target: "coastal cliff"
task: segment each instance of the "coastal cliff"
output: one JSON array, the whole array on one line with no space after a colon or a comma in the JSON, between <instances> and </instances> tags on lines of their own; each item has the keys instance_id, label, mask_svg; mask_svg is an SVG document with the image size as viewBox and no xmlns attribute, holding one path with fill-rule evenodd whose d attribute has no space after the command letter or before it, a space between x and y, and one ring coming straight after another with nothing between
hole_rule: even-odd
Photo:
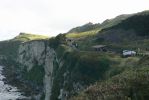
<instances>
[{"instance_id":1,"label":"coastal cliff","mask_svg":"<svg viewBox=\"0 0 149 100\"><path fill-rule=\"evenodd\" d=\"M42 40L40 41L33 41L21 44L19 48L19 53L17 62L18 61L21 65L21 67L25 68L27 72L25 73L28 74L32 74L34 73L34 76L30 75L28 75L30 81L34 81L36 83L42 83L43 81L44 90L43 90L45 93L45 100L50 100L51 91L52 87L53 79L53 67L54 67L53 63L56 59L56 54L54 50L47 45L47 41ZM38 71L40 72L34 72L34 70L32 69L34 69L38 70L36 68L40 69ZM36 77L40 75L38 74L43 74L39 76L41 77ZM45 70L42 70L43 69Z\"/></svg>"}]
</instances>

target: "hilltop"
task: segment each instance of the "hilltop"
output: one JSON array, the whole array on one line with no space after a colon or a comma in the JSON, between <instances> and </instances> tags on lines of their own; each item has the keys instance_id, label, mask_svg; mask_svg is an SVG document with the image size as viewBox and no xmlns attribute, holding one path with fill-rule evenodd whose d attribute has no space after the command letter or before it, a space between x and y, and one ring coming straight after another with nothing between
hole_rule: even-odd
<instances>
[{"instance_id":1,"label":"hilltop","mask_svg":"<svg viewBox=\"0 0 149 100\"><path fill-rule=\"evenodd\" d=\"M20 33L20 34L12 39L5 41L1 41L0 44L0 55L4 55L8 57L8 58L12 58L13 59L15 55L15 59L16 58L19 46L21 44L25 42L27 42L35 40L47 40L50 38L46 36L32 34L26 33Z\"/></svg>"},{"instance_id":2,"label":"hilltop","mask_svg":"<svg viewBox=\"0 0 149 100\"><path fill-rule=\"evenodd\" d=\"M134 14L124 14L122 15L117 16L114 18L105 20L103 23L98 23L94 24L90 22L81 26L80 26L73 28L66 33L67 35L67 37L77 38L82 37L90 36L95 35L101 30L106 28L111 27L118 24L122 21L133 15Z\"/></svg>"},{"instance_id":3,"label":"hilltop","mask_svg":"<svg viewBox=\"0 0 149 100\"><path fill-rule=\"evenodd\" d=\"M13 39L11 40L14 41L23 41L23 42L35 40L48 39L50 38L47 36L39 35L28 33L21 33Z\"/></svg>"}]
</instances>

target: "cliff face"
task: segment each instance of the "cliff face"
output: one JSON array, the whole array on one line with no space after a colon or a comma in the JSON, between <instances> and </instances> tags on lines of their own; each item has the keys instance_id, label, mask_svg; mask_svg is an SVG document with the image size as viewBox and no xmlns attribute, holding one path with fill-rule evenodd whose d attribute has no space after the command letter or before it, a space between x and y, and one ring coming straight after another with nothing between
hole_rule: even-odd
<instances>
[{"instance_id":1,"label":"cliff face","mask_svg":"<svg viewBox=\"0 0 149 100\"><path fill-rule=\"evenodd\" d=\"M53 63L56 59L56 54L54 50L48 46L46 41L40 40L42 41L34 41L21 44L19 48L18 62L21 64L21 67L27 70L27 74L32 74L35 72L29 73L35 67L35 69L37 69L39 65L40 66L44 68L45 69L41 71L43 72L39 72L42 70L40 70L34 74L33 78L31 78L33 81L35 76L36 78L36 73L38 77L38 74L44 73L43 83L44 87L45 96L45 100L50 100L51 91L52 87L53 77L52 78L53 71L53 67L54 67ZM38 80L42 81L42 77L41 79Z\"/></svg>"},{"instance_id":2,"label":"cliff face","mask_svg":"<svg viewBox=\"0 0 149 100\"><path fill-rule=\"evenodd\" d=\"M47 41L42 40L36 41L38 40L34 41L26 42L20 45L19 50L17 61L20 65L20 66L25 72L24 78L30 82L32 84L34 84L38 87L36 88L40 87L42 88L38 89L40 91L39 94L43 94L43 91L45 96L45 100L69 100L70 97L77 94L91 84L102 78L105 71L108 70L109 66L109 60L101 54L100 55L95 53L83 52L76 51L69 47L65 45L59 45L55 50L51 48L50 47ZM101 59L96 59L99 58Z\"/></svg>"},{"instance_id":3,"label":"cliff face","mask_svg":"<svg viewBox=\"0 0 149 100\"><path fill-rule=\"evenodd\" d=\"M73 77L76 81L75 76L75 72L70 68L76 67L75 62L76 64L77 63L76 58L69 59L69 61L66 60L65 57L70 57L71 55L66 56L69 51L72 51L67 48L65 50L63 46L58 48L59 51L55 52L55 50L49 47L47 43L47 41L39 40L41 41L34 41L28 42L21 44L19 48L19 52L18 56L17 61L21 66L20 66L25 72L26 73L25 78L33 83L37 83L37 87L38 85L40 86L43 82L43 85L42 85L44 89L40 93L44 92L45 98L45 100L56 100L58 99L63 100L67 100L70 95L75 93L84 88L83 84L79 83L80 80L74 82ZM57 55L59 55L58 59L57 56ZM73 63L75 64L73 65L72 65ZM43 68L44 70L41 69ZM72 74L73 76L70 75Z\"/></svg>"}]
</instances>

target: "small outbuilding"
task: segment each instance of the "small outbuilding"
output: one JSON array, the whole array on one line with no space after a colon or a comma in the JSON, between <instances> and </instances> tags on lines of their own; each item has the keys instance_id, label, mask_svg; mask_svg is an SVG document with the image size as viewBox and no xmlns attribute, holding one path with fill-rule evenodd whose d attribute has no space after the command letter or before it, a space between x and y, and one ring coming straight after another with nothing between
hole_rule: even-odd
<instances>
[{"instance_id":1,"label":"small outbuilding","mask_svg":"<svg viewBox=\"0 0 149 100\"><path fill-rule=\"evenodd\" d=\"M107 50L107 46L105 45L94 45L96 46L92 46L93 50L97 51L101 51L106 52Z\"/></svg>"}]
</instances>

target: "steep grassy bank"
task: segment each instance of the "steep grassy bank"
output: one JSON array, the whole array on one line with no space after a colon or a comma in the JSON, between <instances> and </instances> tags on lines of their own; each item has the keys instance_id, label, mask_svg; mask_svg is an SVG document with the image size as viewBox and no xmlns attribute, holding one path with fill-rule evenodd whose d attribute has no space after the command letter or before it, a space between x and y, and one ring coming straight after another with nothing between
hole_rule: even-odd
<instances>
[{"instance_id":1,"label":"steep grassy bank","mask_svg":"<svg viewBox=\"0 0 149 100\"><path fill-rule=\"evenodd\" d=\"M95 82L101 80L99 81L105 80L121 73L127 69L131 69L131 68L140 58L138 57L122 58L119 54L107 52L103 52L87 51L76 50L69 46L64 42L62 42L64 37L60 35L54 39L60 38L58 40L61 40L61 42L59 41L58 43L60 44L55 43L54 40L50 40L51 43L49 44L54 43L58 45L54 47L57 55L58 62L59 63L55 62L54 73L54 77L52 91L51 100L65 99L69 99L70 97L74 95L78 95L79 93L90 85L95 83Z\"/></svg>"},{"instance_id":2,"label":"steep grassy bank","mask_svg":"<svg viewBox=\"0 0 149 100\"><path fill-rule=\"evenodd\" d=\"M75 94L81 90L85 88L89 85L95 82L95 81L103 79L104 74L110 67L110 63L111 63L108 57L108 55L106 56L103 54L88 52L83 52L75 51L69 47L68 47L64 45L60 45L56 50L59 61L59 65L56 70L54 77L52 93L51 100L57 100L57 97L66 98L68 99L70 96ZM60 90L66 91L60 94ZM66 97L64 96L67 95Z\"/></svg>"},{"instance_id":3,"label":"steep grassy bank","mask_svg":"<svg viewBox=\"0 0 149 100\"><path fill-rule=\"evenodd\" d=\"M127 69L123 72L117 75L116 75L109 79L101 82L97 82L97 83L89 87L78 96L71 99L72 100L147 100L147 99L149 96L148 92L149 90L149 85L148 87L149 79L148 81L149 76L149 72L148 65L140 64L140 61L139 61L137 66L135 66L129 70ZM147 60L148 60L148 58L144 58ZM143 57L141 60L144 59Z\"/></svg>"}]
</instances>

